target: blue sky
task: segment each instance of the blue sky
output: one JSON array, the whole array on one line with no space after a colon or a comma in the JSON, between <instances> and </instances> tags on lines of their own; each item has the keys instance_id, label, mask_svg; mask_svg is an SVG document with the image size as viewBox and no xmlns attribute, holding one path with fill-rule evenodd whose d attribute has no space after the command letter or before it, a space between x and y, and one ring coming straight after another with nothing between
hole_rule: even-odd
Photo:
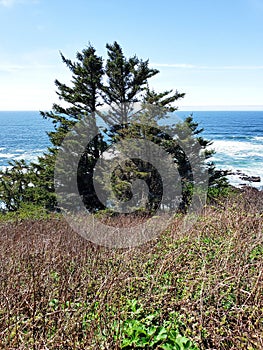
<instances>
[{"instance_id":1,"label":"blue sky","mask_svg":"<svg viewBox=\"0 0 263 350\"><path fill-rule=\"evenodd\" d=\"M134 0L76 0L72 1L52 0L0 0L0 110L49 110L56 99L54 79L69 83L71 75L61 61L59 51L69 58L74 59L77 51L81 51L89 42L96 48L99 55L106 57L105 43L119 42L127 56L136 55L140 58L149 60L151 65L160 70L159 74L151 80L151 86L159 91L172 88L186 93L186 97L178 103L180 109L194 110L203 109L263 109L263 0Z\"/></svg>"}]
</instances>

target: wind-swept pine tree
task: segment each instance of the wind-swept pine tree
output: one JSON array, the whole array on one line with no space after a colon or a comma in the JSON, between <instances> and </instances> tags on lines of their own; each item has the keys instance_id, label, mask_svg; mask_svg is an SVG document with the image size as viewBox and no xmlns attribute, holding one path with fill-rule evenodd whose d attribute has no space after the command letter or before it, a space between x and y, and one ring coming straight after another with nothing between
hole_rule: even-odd
<instances>
[{"instance_id":1,"label":"wind-swept pine tree","mask_svg":"<svg viewBox=\"0 0 263 350\"><path fill-rule=\"evenodd\" d=\"M191 116L183 123L167 127L166 132L164 127L159 128L159 121L178 109L173 104L179 99L184 97L184 93L170 90L159 93L149 89L149 79L157 74L158 70L150 68L148 60L142 61L135 56L126 58L119 43L106 44L108 58L104 60L96 54L96 50L90 45L81 52L76 53L76 61L69 60L61 53L62 61L72 73L72 79L69 85L56 80L57 92L60 102L53 105L52 111L46 112L41 112L42 117L48 118L53 122L54 130L48 133L52 145L37 163L25 164L16 164L13 170L2 173L1 187L7 195L12 196L12 200L5 200L9 210L16 210L19 206L19 201L32 201L51 209L56 206L54 183L55 160L59 149L64 147L62 141L79 121L86 122L86 130L92 130L92 134L96 136L85 145L76 169L64 176L75 176L73 172L77 172L78 191L86 208L92 212L105 208L104 204L98 199L93 182L94 169L97 161L107 148L126 138L137 138L146 139L164 148L173 158L181 177L183 193L182 198L182 208L186 208L189 204L191 199L191 189L194 184L194 180L191 176L191 167L186 155L169 135L177 133L189 148L188 152L195 142L199 142L207 159L211 154L207 149L208 141L199 136L200 131ZM112 185L116 195L124 201L131 196L133 182L137 179L144 180L149 188L148 207L150 211L158 208L161 196L161 178L149 162L136 159L126 163L124 167L116 169L112 176ZM216 172L211 162L209 166L210 180L210 186L221 186L223 182L220 173ZM106 126L103 134L97 124L97 115L103 119ZM14 187L11 180L12 176L16 178ZM27 175L20 169L20 165L25 168ZM137 102L140 107L137 111ZM108 107L106 113L104 106Z\"/></svg>"},{"instance_id":2,"label":"wind-swept pine tree","mask_svg":"<svg viewBox=\"0 0 263 350\"><path fill-rule=\"evenodd\" d=\"M159 71L155 69L151 69L149 66L149 61L140 60L135 56L128 58L125 57L122 49L118 43L114 42L112 45L108 44L106 45L108 56L105 69L106 77L106 82L103 87L103 100L110 107L111 113L107 115L107 123L111 123L115 125L123 125L129 122L129 116L133 109L134 103L141 101L147 88L149 79L157 74Z\"/></svg>"},{"instance_id":3,"label":"wind-swept pine tree","mask_svg":"<svg viewBox=\"0 0 263 350\"><path fill-rule=\"evenodd\" d=\"M102 141L101 135L97 126L95 112L98 107L101 106L100 93L102 86L102 79L104 72L102 58L97 55L95 50L91 45L82 51L77 53L76 57L77 61L74 62L67 58L61 53L62 60L67 66L72 73L71 87L57 80L56 79L55 84L57 86L59 99L63 101L63 105L55 103L51 112L41 112L42 117L52 119L55 130L48 133L50 139L54 147L49 150L56 156L57 150L66 135L74 126L78 122L85 119L85 117L90 116L86 120L91 124L86 126L93 129L93 133L97 135L90 143L88 143L80 158L77 171L78 177L78 185L79 193L85 205L91 210L94 208L103 208L95 193L92 180L93 173L93 169L97 160L105 148L105 142ZM65 176L70 176L70 174L65 174Z\"/></svg>"}]
</instances>

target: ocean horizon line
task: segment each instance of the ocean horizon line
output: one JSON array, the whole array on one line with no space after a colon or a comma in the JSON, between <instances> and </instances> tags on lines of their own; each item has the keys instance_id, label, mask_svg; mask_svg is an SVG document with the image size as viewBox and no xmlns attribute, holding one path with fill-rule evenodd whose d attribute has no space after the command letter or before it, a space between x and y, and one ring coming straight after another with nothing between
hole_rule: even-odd
<instances>
[{"instance_id":1,"label":"ocean horizon line","mask_svg":"<svg viewBox=\"0 0 263 350\"><path fill-rule=\"evenodd\" d=\"M178 110L176 111L196 111L209 112L213 111L222 112L226 112L230 111L237 112L247 111L247 112L251 111L252 112L256 111L263 112L263 105L210 105L187 105L185 106L178 106ZM42 108L38 109L1 109L0 112L35 112L46 111L50 111L53 109L51 108Z\"/></svg>"}]
</instances>

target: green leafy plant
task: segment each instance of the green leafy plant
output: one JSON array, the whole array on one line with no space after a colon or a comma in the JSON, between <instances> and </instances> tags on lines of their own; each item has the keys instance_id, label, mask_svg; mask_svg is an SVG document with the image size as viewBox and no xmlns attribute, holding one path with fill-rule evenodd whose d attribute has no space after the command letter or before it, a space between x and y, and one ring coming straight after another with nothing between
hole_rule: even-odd
<instances>
[{"instance_id":1,"label":"green leafy plant","mask_svg":"<svg viewBox=\"0 0 263 350\"><path fill-rule=\"evenodd\" d=\"M183 350L187 349L192 350L198 350L198 347L189 339L181 335L176 322L176 318L172 317L168 320L161 322L160 319L161 310L156 310L151 313L147 313L143 306L139 304L137 300L131 300L128 304L130 318L127 319L121 323L120 328L121 338L122 336L121 345L121 349L132 349L136 348L140 349L161 349L168 350L172 349ZM172 312L170 316L175 316Z\"/></svg>"},{"instance_id":2,"label":"green leafy plant","mask_svg":"<svg viewBox=\"0 0 263 350\"><path fill-rule=\"evenodd\" d=\"M263 244L260 245L260 244L255 247L254 247L249 256L251 261L253 261L257 260L261 257L263 256Z\"/></svg>"}]
</instances>

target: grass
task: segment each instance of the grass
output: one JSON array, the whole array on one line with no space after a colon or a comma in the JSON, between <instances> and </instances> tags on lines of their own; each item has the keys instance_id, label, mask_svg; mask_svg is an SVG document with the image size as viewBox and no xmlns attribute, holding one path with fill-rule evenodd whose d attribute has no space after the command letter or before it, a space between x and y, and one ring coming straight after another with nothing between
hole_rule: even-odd
<instances>
[{"instance_id":1,"label":"grass","mask_svg":"<svg viewBox=\"0 0 263 350\"><path fill-rule=\"evenodd\" d=\"M179 233L178 228L183 220L181 216L176 217L173 224L157 239L134 249L109 249L93 245L71 230L65 221L59 216L36 217L13 220L0 219L0 348L5 349L184 349L239 349L256 350L263 349L263 193L247 190L242 193L206 207L199 219L187 233Z\"/></svg>"}]
</instances>

